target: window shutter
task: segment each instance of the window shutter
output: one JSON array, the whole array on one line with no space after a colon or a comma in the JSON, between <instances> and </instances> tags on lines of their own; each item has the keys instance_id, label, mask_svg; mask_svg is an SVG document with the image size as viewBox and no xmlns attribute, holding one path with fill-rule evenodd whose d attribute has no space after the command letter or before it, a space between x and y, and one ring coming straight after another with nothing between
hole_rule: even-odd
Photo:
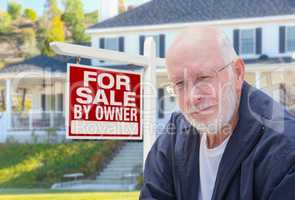
<instances>
[{"instance_id":1,"label":"window shutter","mask_svg":"<svg viewBox=\"0 0 295 200\"><path fill-rule=\"evenodd\" d=\"M234 48L237 54L239 54L239 29L235 29L233 35L234 39L233 37Z\"/></svg>"},{"instance_id":2,"label":"window shutter","mask_svg":"<svg viewBox=\"0 0 295 200\"><path fill-rule=\"evenodd\" d=\"M256 28L256 54L261 54L262 52L262 29L260 28Z\"/></svg>"},{"instance_id":3,"label":"window shutter","mask_svg":"<svg viewBox=\"0 0 295 200\"><path fill-rule=\"evenodd\" d=\"M286 32L286 27L284 26L280 26L279 29L279 53L285 53L285 48Z\"/></svg>"},{"instance_id":4,"label":"window shutter","mask_svg":"<svg viewBox=\"0 0 295 200\"><path fill-rule=\"evenodd\" d=\"M46 107L46 103L45 96L43 93L41 96L41 103L42 111L45 111Z\"/></svg>"},{"instance_id":5,"label":"window shutter","mask_svg":"<svg viewBox=\"0 0 295 200\"><path fill-rule=\"evenodd\" d=\"M58 106L57 110L59 111L63 111L64 110L63 107L63 94L61 93L57 95L59 96L58 97L57 102L58 102Z\"/></svg>"},{"instance_id":6,"label":"window shutter","mask_svg":"<svg viewBox=\"0 0 295 200\"><path fill-rule=\"evenodd\" d=\"M144 51L144 44L145 36L140 36L139 39L139 51L140 55L143 55Z\"/></svg>"},{"instance_id":7,"label":"window shutter","mask_svg":"<svg viewBox=\"0 0 295 200\"><path fill-rule=\"evenodd\" d=\"M159 101L158 108L158 118L164 118L164 88L159 88L158 91L158 103Z\"/></svg>"},{"instance_id":8,"label":"window shutter","mask_svg":"<svg viewBox=\"0 0 295 200\"><path fill-rule=\"evenodd\" d=\"M119 50L120 52L124 52L124 37L119 37Z\"/></svg>"},{"instance_id":9,"label":"window shutter","mask_svg":"<svg viewBox=\"0 0 295 200\"><path fill-rule=\"evenodd\" d=\"M165 35L164 34L160 34L159 37L159 49L160 47L159 52L159 57L161 58L165 58Z\"/></svg>"},{"instance_id":10,"label":"window shutter","mask_svg":"<svg viewBox=\"0 0 295 200\"><path fill-rule=\"evenodd\" d=\"M99 41L99 48L100 48L104 49L105 47L105 39L104 38L100 38Z\"/></svg>"}]
</instances>

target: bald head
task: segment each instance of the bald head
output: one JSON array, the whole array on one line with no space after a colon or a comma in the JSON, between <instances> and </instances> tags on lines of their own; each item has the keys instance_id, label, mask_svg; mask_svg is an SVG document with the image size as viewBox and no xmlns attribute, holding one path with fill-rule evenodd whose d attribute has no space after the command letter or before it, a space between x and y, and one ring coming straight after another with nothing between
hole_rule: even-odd
<instances>
[{"instance_id":1,"label":"bald head","mask_svg":"<svg viewBox=\"0 0 295 200\"><path fill-rule=\"evenodd\" d=\"M168 50L166 60L168 68L176 62L179 67L179 61L188 60L199 61L194 63L196 64L199 63L205 65L216 67L224 65L238 58L234 50L230 41L227 37L222 31L215 27L207 26L194 26L189 28L188 28L181 32L174 41ZM180 55L182 57L179 59Z\"/></svg>"}]
</instances>

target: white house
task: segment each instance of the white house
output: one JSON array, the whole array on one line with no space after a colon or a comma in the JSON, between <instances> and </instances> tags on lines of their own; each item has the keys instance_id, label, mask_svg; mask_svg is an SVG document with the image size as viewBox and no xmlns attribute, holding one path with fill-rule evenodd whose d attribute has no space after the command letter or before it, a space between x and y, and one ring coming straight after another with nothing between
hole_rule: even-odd
<instances>
[{"instance_id":1,"label":"white house","mask_svg":"<svg viewBox=\"0 0 295 200\"><path fill-rule=\"evenodd\" d=\"M277 100L292 109L295 103L295 61L292 55L295 51L295 0L245 0L241 1L229 0L216 1L200 0L153 0L117 16L118 4L114 1L102 0L101 8L105 12L100 12L102 21L88 28L87 33L91 35L91 43L92 47L110 49L120 51L135 55L143 53L143 45L145 37L152 36L156 41L158 57L165 58L165 52L178 32L188 26L195 24L205 24L218 26L224 30L231 40L238 54L245 59L246 67L246 79L258 88L262 89ZM66 73L66 61L61 61L40 56L5 68L0 71L0 108L2 112L0 122L0 142L5 142L10 136L30 140L33 133L41 135L53 129L58 133L64 135L65 122L64 105ZM164 88L168 82L166 66L157 66L157 71L158 123L162 127L172 111L176 110L175 98L168 95ZM98 60L92 60L91 64L95 66L111 66L115 63Z\"/></svg>"},{"instance_id":2,"label":"white house","mask_svg":"<svg viewBox=\"0 0 295 200\"><path fill-rule=\"evenodd\" d=\"M286 105L291 109L295 104L295 58L291 56L295 51L295 1L289 0L245 0L241 1L229 0L216 1L200 0L152 0L132 10L116 16L107 19L88 28L87 33L91 35L93 47L111 49L125 52L129 54L143 54L143 48L144 38L151 36L155 39L157 46L157 56L164 58L167 49L173 40L177 33L186 27L199 24L219 26L226 33L231 40L237 53L245 60L246 66L246 79L258 88L262 89L277 100ZM158 97L158 122L162 122L166 121L172 111L176 109L174 98L167 95L163 87L168 82L166 68L165 66L158 66L157 71ZM96 60L92 60L93 65L109 64L102 61Z\"/></svg>"},{"instance_id":3,"label":"white house","mask_svg":"<svg viewBox=\"0 0 295 200\"><path fill-rule=\"evenodd\" d=\"M42 141L48 137L48 134L56 134L60 139L64 138L65 132L65 99L67 62L75 63L75 60L63 57L57 57L37 56L18 63L8 65L4 68L0 70L0 110L2 111L0 117L0 142L4 142L10 139L22 142L31 141L33 136L38 141ZM89 65L91 60L81 59L81 64Z\"/></svg>"}]
</instances>

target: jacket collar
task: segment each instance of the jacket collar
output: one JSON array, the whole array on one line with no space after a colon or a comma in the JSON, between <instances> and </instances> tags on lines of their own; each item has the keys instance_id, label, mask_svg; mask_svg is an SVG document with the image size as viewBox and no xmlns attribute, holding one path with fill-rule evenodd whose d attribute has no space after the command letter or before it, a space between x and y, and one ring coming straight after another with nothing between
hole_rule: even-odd
<instances>
[{"instance_id":1,"label":"jacket collar","mask_svg":"<svg viewBox=\"0 0 295 200\"><path fill-rule=\"evenodd\" d=\"M221 200L234 177L242 162L255 146L264 132L264 128L265 120L269 120L272 114L271 107L273 107L274 101L262 92L251 86L245 81L242 87L239 110L239 120L229 140L220 163L213 193L212 200ZM192 178L189 184L181 185L181 191L183 199L191 199L193 196L195 200L198 195L199 185L199 148L200 138L198 133L197 135L197 131L183 116L181 120L183 137L181 137L181 143L175 144L175 151L179 153L176 155L176 159L180 159L178 163L182 167L180 179L182 183ZM189 166L190 161L195 164L196 168ZM183 166L187 166L184 170Z\"/></svg>"},{"instance_id":2,"label":"jacket collar","mask_svg":"<svg viewBox=\"0 0 295 200\"><path fill-rule=\"evenodd\" d=\"M266 110L264 109L260 109L265 101L264 94L260 91L251 86L246 82L244 82L242 88L239 110L239 120L231 136L227 145L220 163L215 184L215 186L212 198L213 200L223 199L223 195L225 194L226 190L240 166L241 163L251 151L257 143L263 133L264 127L261 122L263 117L270 114L266 112L261 112Z\"/></svg>"}]
</instances>

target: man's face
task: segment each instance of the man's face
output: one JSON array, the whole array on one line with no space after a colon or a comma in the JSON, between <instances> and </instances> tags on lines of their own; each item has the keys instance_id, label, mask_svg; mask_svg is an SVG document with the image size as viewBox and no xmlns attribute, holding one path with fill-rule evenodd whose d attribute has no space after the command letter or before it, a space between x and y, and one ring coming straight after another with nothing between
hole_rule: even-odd
<instances>
[{"instance_id":1,"label":"man's face","mask_svg":"<svg viewBox=\"0 0 295 200\"><path fill-rule=\"evenodd\" d=\"M168 72L170 80L174 86L179 107L190 123L195 126L201 133L203 130L208 133L216 134L224 125L228 124L232 117L236 108L237 100L237 96L235 76L233 69L235 62L231 61L225 64L224 60L217 49L218 47L213 44L209 45L206 47L192 47L184 46L185 48L180 47L175 51L171 51L167 58Z\"/></svg>"}]
</instances>

